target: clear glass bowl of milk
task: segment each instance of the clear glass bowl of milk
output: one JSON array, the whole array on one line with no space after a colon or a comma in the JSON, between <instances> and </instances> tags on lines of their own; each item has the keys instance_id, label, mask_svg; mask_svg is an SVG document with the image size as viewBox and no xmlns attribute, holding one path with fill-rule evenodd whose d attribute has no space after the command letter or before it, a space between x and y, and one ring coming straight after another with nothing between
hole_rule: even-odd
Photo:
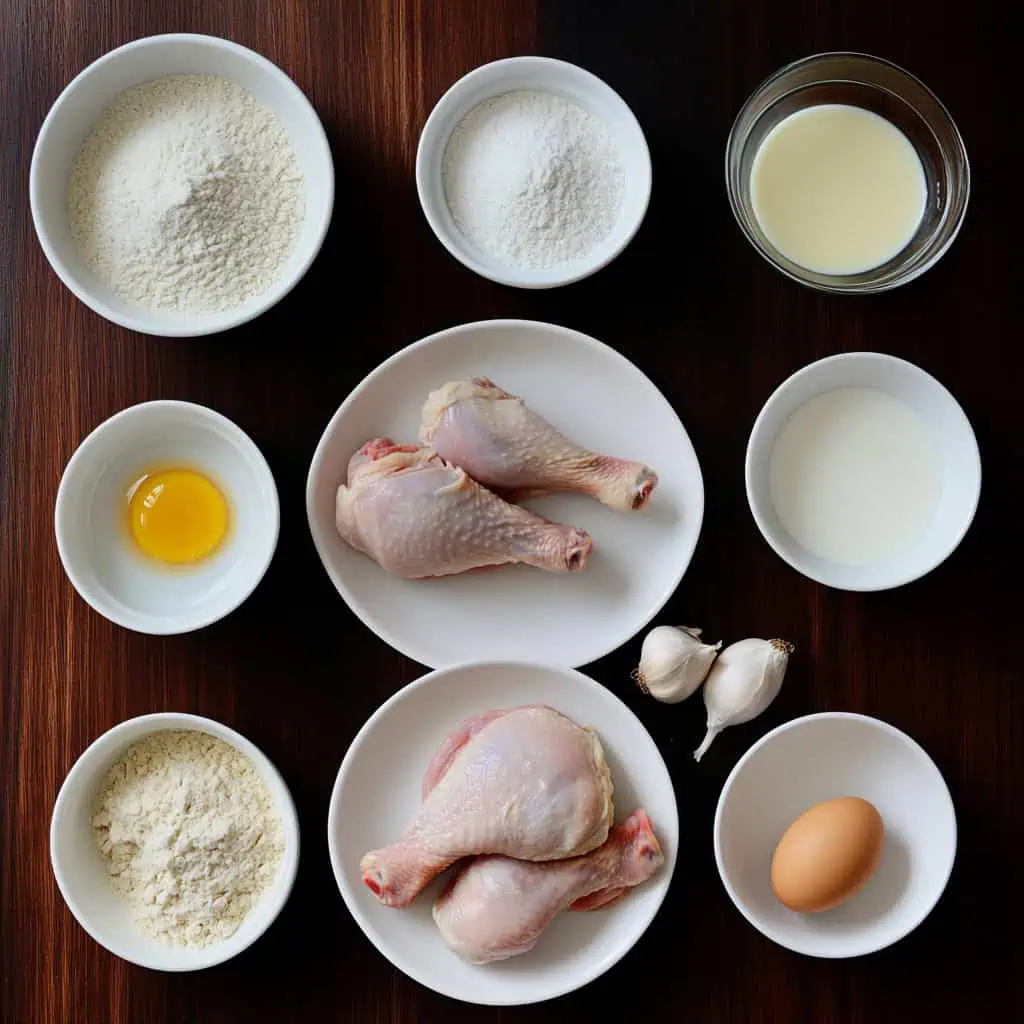
<instances>
[{"instance_id":1,"label":"clear glass bowl of milk","mask_svg":"<svg viewBox=\"0 0 1024 1024\"><path fill-rule=\"evenodd\" d=\"M963 140L947 109L927 87L910 73L882 59L855 53L825 53L788 64L761 84L739 112L726 145L726 177L730 203L741 229L757 250L780 271L805 285L828 292L865 293L885 291L916 278L935 263L951 245L962 222L969 198L970 170Z\"/></svg>"}]
</instances>

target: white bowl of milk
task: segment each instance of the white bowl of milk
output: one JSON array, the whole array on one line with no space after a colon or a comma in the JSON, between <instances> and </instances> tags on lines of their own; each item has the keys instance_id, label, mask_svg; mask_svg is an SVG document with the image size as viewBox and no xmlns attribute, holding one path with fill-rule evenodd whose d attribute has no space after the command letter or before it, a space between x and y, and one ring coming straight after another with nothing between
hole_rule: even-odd
<instances>
[{"instance_id":1,"label":"white bowl of milk","mask_svg":"<svg viewBox=\"0 0 1024 1024\"><path fill-rule=\"evenodd\" d=\"M917 579L944 561L959 544L973 520L980 494L981 466L976 437L959 403L941 383L914 364L889 355L863 352L839 354L808 365L783 382L767 401L754 424L746 454L746 489L751 511L763 536L780 557L803 575L840 590L869 591L889 589Z\"/></svg>"}]
</instances>

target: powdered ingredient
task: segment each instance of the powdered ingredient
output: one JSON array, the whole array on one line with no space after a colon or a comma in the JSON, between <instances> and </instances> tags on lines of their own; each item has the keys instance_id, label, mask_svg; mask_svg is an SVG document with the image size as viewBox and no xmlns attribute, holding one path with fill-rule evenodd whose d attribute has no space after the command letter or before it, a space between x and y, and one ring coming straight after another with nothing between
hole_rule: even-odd
<instances>
[{"instance_id":1,"label":"powdered ingredient","mask_svg":"<svg viewBox=\"0 0 1024 1024\"><path fill-rule=\"evenodd\" d=\"M252 94L237 84L212 74L162 77L125 91L104 113L76 156L69 176L67 203L72 236L85 264L119 296L151 310L197 314L229 311L271 288L294 247L305 209L304 179L285 129L272 111L258 104Z\"/></svg>"},{"instance_id":2,"label":"powdered ingredient","mask_svg":"<svg viewBox=\"0 0 1024 1024\"><path fill-rule=\"evenodd\" d=\"M493 258L520 268L549 269L585 257L608 236L618 218L624 195L624 173L615 143L605 124L579 106L559 96L543 92L513 91L486 101L471 110L456 127L446 147L443 163L444 196L457 226L467 239Z\"/></svg>"},{"instance_id":3,"label":"powdered ingredient","mask_svg":"<svg viewBox=\"0 0 1024 1024\"><path fill-rule=\"evenodd\" d=\"M106 774L92 818L94 842L105 860L114 885L145 932L168 944L201 947L229 938L273 880L284 851L284 839L268 788L249 759L233 746L209 734L197 731L165 730L151 734L128 749Z\"/></svg>"}]
</instances>

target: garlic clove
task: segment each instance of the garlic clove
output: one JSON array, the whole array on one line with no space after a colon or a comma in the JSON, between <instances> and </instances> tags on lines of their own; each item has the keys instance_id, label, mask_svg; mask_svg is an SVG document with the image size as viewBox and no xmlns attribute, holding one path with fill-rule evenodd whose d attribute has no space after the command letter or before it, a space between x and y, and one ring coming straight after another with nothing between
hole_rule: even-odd
<instances>
[{"instance_id":1,"label":"garlic clove","mask_svg":"<svg viewBox=\"0 0 1024 1024\"><path fill-rule=\"evenodd\" d=\"M763 712L779 693L794 646L787 641L750 638L731 644L718 657L710 671L704 685L704 701L707 712L706 736L694 753L695 760L700 761L717 735L727 727L748 722Z\"/></svg>"},{"instance_id":2,"label":"garlic clove","mask_svg":"<svg viewBox=\"0 0 1024 1024\"><path fill-rule=\"evenodd\" d=\"M640 663L630 674L643 692L665 703L678 703L693 694L707 676L722 644L705 644L699 639L703 630L693 627L666 626L657 626L649 632L642 645Z\"/></svg>"}]
</instances>

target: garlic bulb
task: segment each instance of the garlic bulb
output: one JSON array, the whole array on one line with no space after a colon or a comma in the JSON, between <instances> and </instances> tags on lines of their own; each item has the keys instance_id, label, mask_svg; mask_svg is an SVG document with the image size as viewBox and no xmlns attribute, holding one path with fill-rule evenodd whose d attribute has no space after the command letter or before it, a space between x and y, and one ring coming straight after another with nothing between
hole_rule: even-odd
<instances>
[{"instance_id":1,"label":"garlic bulb","mask_svg":"<svg viewBox=\"0 0 1024 1024\"><path fill-rule=\"evenodd\" d=\"M707 676L722 644L705 644L700 641L701 628L666 626L657 626L649 632L642 644L640 665L630 674L644 692L665 703L678 703L694 693Z\"/></svg>"},{"instance_id":2,"label":"garlic bulb","mask_svg":"<svg viewBox=\"0 0 1024 1024\"><path fill-rule=\"evenodd\" d=\"M764 711L780 692L789 657L795 649L791 643L779 639L769 640L750 638L732 644L720 654L708 675L704 688L704 701L707 711L707 731L703 741L694 753L695 760L699 761L714 739L724 728L750 721Z\"/></svg>"}]
</instances>

